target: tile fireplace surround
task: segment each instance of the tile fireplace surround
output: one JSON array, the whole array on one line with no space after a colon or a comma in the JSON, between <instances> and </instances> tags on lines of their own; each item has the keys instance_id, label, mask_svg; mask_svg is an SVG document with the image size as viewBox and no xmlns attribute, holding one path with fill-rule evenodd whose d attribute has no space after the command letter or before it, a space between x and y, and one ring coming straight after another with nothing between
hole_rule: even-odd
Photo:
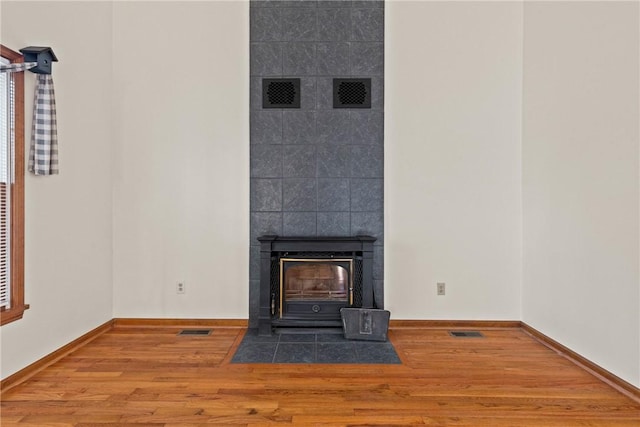
<instances>
[{"instance_id":1,"label":"tile fireplace surround","mask_svg":"<svg viewBox=\"0 0 640 427\"><path fill-rule=\"evenodd\" d=\"M250 188L250 294L249 327L258 327L260 275L260 243L257 238L264 235L306 237L371 235L375 238L373 260L373 282L377 307L382 308L384 299L383 272L384 245L383 234L384 143L383 139L384 101L384 1L273 1L265 0L250 2L250 127L251 131ZM370 108L333 108L333 78L371 78ZM300 108L263 108L262 79L300 78Z\"/></svg>"}]
</instances>

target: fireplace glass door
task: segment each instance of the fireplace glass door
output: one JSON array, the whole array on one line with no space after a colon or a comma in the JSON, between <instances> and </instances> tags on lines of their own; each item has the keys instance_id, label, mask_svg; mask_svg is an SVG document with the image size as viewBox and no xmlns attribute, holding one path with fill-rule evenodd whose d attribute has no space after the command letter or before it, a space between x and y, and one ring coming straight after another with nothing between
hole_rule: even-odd
<instances>
[{"instance_id":1,"label":"fireplace glass door","mask_svg":"<svg viewBox=\"0 0 640 427\"><path fill-rule=\"evenodd\" d=\"M281 258L280 303L280 318L286 317L299 318L334 318L339 317L339 309L351 305L353 301L352 272L353 259L311 259Z\"/></svg>"}]
</instances>

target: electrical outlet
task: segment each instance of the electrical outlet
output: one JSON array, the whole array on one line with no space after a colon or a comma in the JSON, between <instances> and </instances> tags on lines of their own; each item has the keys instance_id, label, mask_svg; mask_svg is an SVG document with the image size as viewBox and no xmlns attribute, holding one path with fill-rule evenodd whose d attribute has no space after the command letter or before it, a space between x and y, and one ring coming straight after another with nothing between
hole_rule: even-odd
<instances>
[{"instance_id":1,"label":"electrical outlet","mask_svg":"<svg viewBox=\"0 0 640 427\"><path fill-rule=\"evenodd\" d=\"M184 282L178 282L176 286L176 293L179 294L185 294L186 290L186 288Z\"/></svg>"},{"instance_id":2,"label":"electrical outlet","mask_svg":"<svg viewBox=\"0 0 640 427\"><path fill-rule=\"evenodd\" d=\"M441 282L438 282L437 285L437 295L441 296L444 295L445 295L445 283Z\"/></svg>"}]
</instances>

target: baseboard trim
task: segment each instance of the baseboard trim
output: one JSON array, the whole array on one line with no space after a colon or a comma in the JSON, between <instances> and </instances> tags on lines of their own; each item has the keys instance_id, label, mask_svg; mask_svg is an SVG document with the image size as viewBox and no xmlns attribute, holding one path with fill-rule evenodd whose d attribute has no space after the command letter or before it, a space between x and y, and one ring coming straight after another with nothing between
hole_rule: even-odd
<instances>
[{"instance_id":1,"label":"baseboard trim","mask_svg":"<svg viewBox=\"0 0 640 427\"><path fill-rule=\"evenodd\" d=\"M521 322L513 320L500 321L486 320L399 320L391 319L389 325L390 328L400 329L431 328L453 328L457 329L462 328L491 329L489 328L512 329L517 329L521 327Z\"/></svg>"},{"instance_id":2,"label":"baseboard trim","mask_svg":"<svg viewBox=\"0 0 640 427\"><path fill-rule=\"evenodd\" d=\"M539 342L554 351L566 358L579 367L593 375L619 392L625 395L640 404L640 389L577 353L525 323L521 321L521 327L523 331L531 336Z\"/></svg>"},{"instance_id":3,"label":"baseboard trim","mask_svg":"<svg viewBox=\"0 0 640 427\"><path fill-rule=\"evenodd\" d=\"M97 327L78 338L29 365L17 372L0 381L0 395L10 389L26 381L36 374L74 351L75 351L112 329L114 322L112 319Z\"/></svg>"},{"instance_id":4,"label":"baseboard trim","mask_svg":"<svg viewBox=\"0 0 640 427\"><path fill-rule=\"evenodd\" d=\"M147 318L113 318L114 328L125 328L130 327L134 328L155 327L179 328L192 327L205 327L228 328L246 328L248 325L248 320L244 319L185 319Z\"/></svg>"}]
</instances>

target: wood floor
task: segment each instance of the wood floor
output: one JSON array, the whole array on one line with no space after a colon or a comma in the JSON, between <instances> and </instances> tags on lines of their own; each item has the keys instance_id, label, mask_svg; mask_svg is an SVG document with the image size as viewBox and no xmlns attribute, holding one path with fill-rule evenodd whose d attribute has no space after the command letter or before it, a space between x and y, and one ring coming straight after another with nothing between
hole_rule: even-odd
<instances>
[{"instance_id":1,"label":"wood floor","mask_svg":"<svg viewBox=\"0 0 640 427\"><path fill-rule=\"evenodd\" d=\"M1 426L14 426L202 426L216 424L226 426L259 426L277 423L285 425L368 426L380 425L491 426L640 426L640 405L616 391L535 340L520 329L484 329L485 339L449 337L446 329L391 329L390 336L402 361L402 365L243 365L228 363L244 332L242 328L218 328L208 337L177 336L174 328L117 327L2 395Z\"/></svg>"}]
</instances>

